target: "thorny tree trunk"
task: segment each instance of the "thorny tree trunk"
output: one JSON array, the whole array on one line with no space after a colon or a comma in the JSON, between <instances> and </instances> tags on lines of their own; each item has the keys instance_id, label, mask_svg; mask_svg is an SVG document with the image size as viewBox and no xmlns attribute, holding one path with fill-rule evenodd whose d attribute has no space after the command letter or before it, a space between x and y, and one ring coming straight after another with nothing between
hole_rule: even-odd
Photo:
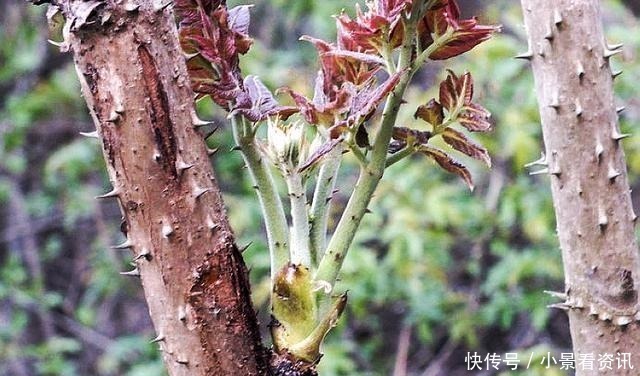
<instances>
[{"instance_id":1,"label":"thorny tree trunk","mask_svg":"<svg viewBox=\"0 0 640 376\"><path fill-rule=\"evenodd\" d=\"M640 265L634 231L636 219L632 206L623 151L620 142L626 135L620 135L612 85L616 74L611 71L609 59L621 47L607 45L603 35L599 0L572 0L546 1L522 0L530 47L529 52L521 56L532 60L541 115L547 162L557 220L557 229L564 260L566 280L565 302L556 306L568 310L575 354L594 354L597 362L598 354L630 353L636 368L605 370L586 371L577 366L577 375L637 375L640 359L640 335L638 295Z\"/></svg>"},{"instance_id":2,"label":"thorny tree trunk","mask_svg":"<svg viewBox=\"0 0 640 376\"><path fill-rule=\"evenodd\" d=\"M195 118L193 98L171 11L155 1L125 2L65 0L56 1L67 21L67 41L74 57L83 92L101 140L108 171L114 190L105 196L118 198L125 220L123 228L128 240L119 247L132 249L139 273L165 364L171 375L261 375L267 372L267 358L261 344L255 313L251 304L247 271L228 224L219 189L213 175L205 144L193 125Z\"/></svg>"}]
</instances>

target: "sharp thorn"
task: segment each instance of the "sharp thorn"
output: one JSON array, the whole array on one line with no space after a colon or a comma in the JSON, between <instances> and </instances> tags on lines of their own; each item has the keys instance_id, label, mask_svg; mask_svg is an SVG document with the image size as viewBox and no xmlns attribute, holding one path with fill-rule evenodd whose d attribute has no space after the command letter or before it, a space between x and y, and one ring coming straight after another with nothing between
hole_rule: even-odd
<instances>
[{"instance_id":1,"label":"sharp thorn","mask_svg":"<svg viewBox=\"0 0 640 376\"><path fill-rule=\"evenodd\" d=\"M219 149L218 148L215 148L211 149L207 149L207 152L208 156L212 156L217 153Z\"/></svg>"},{"instance_id":2,"label":"sharp thorn","mask_svg":"<svg viewBox=\"0 0 640 376\"><path fill-rule=\"evenodd\" d=\"M189 60L201 54L199 52L191 53L187 53L183 51L183 55L187 61L188 60Z\"/></svg>"},{"instance_id":3,"label":"sharp thorn","mask_svg":"<svg viewBox=\"0 0 640 376\"><path fill-rule=\"evenodd\" d=\"M554 24L557 26L560 26L563 22L563 18L560 11L556 8L553 13Z\"/></svg>"},{"instance_id":4,"label":"sharp thorn","mask_svg":"<svg viewBox=\"0 0 640 376\"><path fill-rule=\"evenodd\" d=\"M191 168L195 165L187 163L180 159L179 158L176 162L176 170L180 176L186 170Z\"/></svg>"},{"instance_id":5,"label":"sharp thorn","mask_svg":"<svg viewBox=\"0 0 640 376\"><path fill-rule=\"evenodd\" d=\"M607 45L607 49L612 50L617 50L621 49L624 45L624 43L616 43L618 44Z\"/></svg>"},{"instance_id":6,"label":"sharp thorn","mask_svg":"<svg viewBox=\"0 0 640 376\"><path fill-rule=\"evenodd\" d=\"M167 7L173 3L173 1L168 1L165 3L161 3L159 6L155 7L155 11L158 12L160 12L167 8Z\"/></svg>"},{"instance_id":7,"label":"sharp thorn","mask_svg":"<svg viewBox=\"0 0 640 376\"><path fill-rule=\"evenodd\" d=\"M241 146L237 145L233 147L229 150L232 151L238 151L242 150Z\"/></svg>"},{"instance_id":8,"label":"sharp thorn","mask_svg":"<svg viewBox=\"0 0 640 376\"><path fill-rule=\"evenodd\" d=\"M110 114L106 121L107 122L115 123L119 119L120 115L116 110L113 110Z\"/></svg>"},{"instance_id":9,"label":"sharp thorn","mask_svg":"<svg viewBox=\"0 0 640 376\"><path fill-rule=\"evenodd\" d=\"M138 277L140 276L140 272L138 268L134 268L133 270L125 272L121 272L118 274L126 276Z\"/></svg>"},{"instance_id":10,"label":"sharp thorn","mask_svg":"<svg viewBox=\"0 0 640 376\"><path fill-rule=\"evenodd\" d=\"M204 194L212 190L209 188L200 188L196 187L193 192L192 194L195 199L199 198L200 197Z\"/></svg>"},{"instance_id":11,"label":"sharp thorn","mask_svg":"<svg viewBox=\"0 0 640 376\"><path fill-rule=\"evenodd\" d=\"M605 48L603 55L604 59L608 59L622 52L623 51L619 49L615 50L612 50Z\"/></svg>"},{"instance_id":12,"label":"sharp thorn","mask_svg":"<svg viewBox=\"0 0 640 376\"><path fill-rule=\"evenodd\" d=\"M139 254L133 259L133 261L137 261L143 258L147 260L151 259L150 258L150 251L148 250L149 249L143 248Z\"/></svg>"},{"instance_id":13,"label":"sharp thorn","mask_svg":"<svg viewBox=\"0 0 640 376\"><path fill-rule=\"evenodd\" d=\"M576 75L578 76L579 80L582 80L584 78L585 72L584 66L580 60L578 60L576 66Z\"/></svg>"},{"instance_id":14,"label":"sharp thorn","mask_svg":"<svg viewBox=\"0 0 640 376\"><path fill-rule=\"evenodd\" d=\"M614 80L624 72L621 70L613 72L612 73L612 79L614 79Z\"/></svg>"},{"instance_id":15,"label":"sharp thorn","mask_svg":"<svg viewBox=\"0 0 640 376\"><path fill-rule=\"evenodd\" d=\"M133 245L133 243L128 239L126 239L123 243L110 247L113 249L127 249L132 247Z\"/></svg>"},{"instance_id":16,"label":"sharp thorn","mask_svg":"<svg viewBox=\"0 0 640 376\"><path fill-rule=\"evenodd\" d=\"M558 309L566 311L567 311L571 308L565 303L555 303L557 304L553 304L546 306L549 308L554 309Z\"/></svg>"},{"instance_id":17,"label":"sharp thorn","mask_svg":"<svg viewBox=\"0 0 640 376\"><path fill-rule=\"evenodd\" d=\"M545 155L543 151L541 154L541 157L537 160L524 165L525 168L527 168L535 166L548 166L546 155Z\"/></svg>"},{"instance_id":18,"label":"sharp thorn","mask_svg":"<svg viewBox=\"0 0 640 376\"><path fill-rule=\"evenodd\" d=\"M575 113L576 117L581 117L583 114L583 109L579 100L576 100L575 105Z\"/></svg>"},{"instance_id":19,"label":"sharp thorn","mask_svg":"<svg viewBox=\"0 0 640 376\"><path fill-rule=\"evenodd\" d=\"M92 138L99 139L99 135L97 131L94 131L90 132L79 132L80 135L88 138Z\"/></svg>"},{"instance_id":20,"label":"sharp thorn","mask_svg":"<svg viewBox=\"0 0 640 376\"><path fill-rule=\"evenodd\" d=\"M613 183L617 177L621 176L621 172L617 170L611 165L610 164L607 176L611 183Z\"/></svg>"},{"instance_id":21,"label":"sharp thorn","mask_svg":"<svg viewBox=\"0 0 640 376\"><path fill-rule=\"evenodd\" d=\"M115 188L111 190L111 191L99 196L96 196L96 199L101 199L114 197L118 197L120 193L119 189Z\"/></svg>"},{"instance_id":22,"label":"sharp thorn","mask_svg":"<svg viewBox=\"0 0 640 376\"><path fill-rule=\"evenodd\" d=\"M624 134L620 133L615 123L612 126L612 132L611 136L612 140L617 141L619 141L626 138L630 136L629 134Z\"/></svg>"},{"instance_id":23,"label":"sharp thorn","mask_svg":"<svg viewBox=\"0 0 640 376\"><path fill-rule=\"evenodd\" d=\"M596 145L595 152L596 158L598 163L600 163L601 162L601 158L604 151L604 148L601 142L598 140Z\"/></svg>"},{"instance_id":24,"label":"sharp thorn","mask_svg":"<svg viewBox=\"0 0 640 376\"><path fill-rule=\"evenodd\" d=\"M169 223L165 222L164 222L161 231L162 235L164 238L168 238L173 234L174 230L172 226Z\"/></svg>"},{"instance_id":25,"label":"sharp thorn","mask_svg":"<svg viewBox=\"0 0 640 376\"><path fill-rule=\"evenodd\" d=\"M211 216L207 216L206 220L206 224L210 231L214 231L219 228L219 225L215 223Z\"/></svg>"},{"instance_id":26,"label":"sharp thorn","mask_svg":"<svg viewBox=\"0 0 640 376\"><path fill-rule=\"evenodd\" d=\"M545 290L544 293L549 295L555 298L560 298L558 299L566 300L568 297L566 293Z\"/></svg>"},{"instance_id":27,"label":"sharp thorn","mask_svg":"<svg viewBox=\"0 0 640 376\"><path fill-rule=\"evenodd\" d=\"M528 174L532 176L534 175L538 175L547 174L549 173L549 169L547 168L542 169L537 171L531 172Z\"/></svg>"},{"instance_id":28,"label":"sharp thorn","mask_svg":"<svg viewBox=\"0 0 640 376\"><path fill-rule=\"evenodd\" d=\"M193 114L192 117L192 125L197 128L200 127L207 126L213 124L213 122L200 119L196 114Z\"/></svg>"},{"instance_id":29,"label":"sharp thorn","mask_svg":"<svg viewBox=\"0 0 640 376\"><path fill-rule=\"evenodd\" d=\"M515 56L514 58L517 59L521 59L530 61L533 57L533 54L531 50L530 50L526 52Z\"/></svg>"},{"instance_id":30,"label":"sharp thorn","mask_svg":"<svg viewBox=\"0 0 640 376\"><path fill-rule=\"evenodd\" d=\"M250 242L246 245L243 247L238 249L240 253L244 253L244 251L250 247L253 243L252 241Z\"/></svg>"},{"instance_id":31,"label":"sharp thorn","mask_svg":"<svg viewBox=\"0 0 640 376\"><path fill-rule=\"evenodd\" d=\"M622 106L616 108L616 113L619 114L625 111L626 109L626 107Z\"/></svg>"},{"instance_id":32,"label":"sharp thorn","mask_svg":"<svg viewBox=\"0 0 640 376\"><path fill-rule=\"evenodd\" d=\"M158 334L158 336L149 342L152 343L157 343L161 341L163 341L165 340L165 336L162 334Z\"/></svg>"}]
</instances>

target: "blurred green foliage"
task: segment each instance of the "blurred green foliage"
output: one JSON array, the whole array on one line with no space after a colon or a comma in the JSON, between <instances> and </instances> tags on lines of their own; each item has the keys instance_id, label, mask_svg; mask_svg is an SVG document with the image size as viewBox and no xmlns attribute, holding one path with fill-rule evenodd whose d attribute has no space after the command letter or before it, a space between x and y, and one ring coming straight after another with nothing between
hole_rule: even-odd
<instances>
[{"instance_id":1,"label":"blurred green foliage","mask_svg":"<svg viewBox=\"0 0 640 376\"><path fill-rule=\"evenodd\" d=\"M536 354L537 369L500 375L563 375L564 370L541 368L539 359L550 351L557 353L570 351L565 315L545 307L553 301L542 290L562 290L562 268L547 177L530 175L524 165L540 157L541 136L532 78L527 65L511 58L526 48L519 7L512 2L493 2L482 18L504 25L505 32L453 63L454 72L472 71L479 101L495 115L495 132L477 137L489 147L495 166L489 171L467 159L477 182L477 190L471 194L462 183L419 156L402 162L389 169L345 263L340 286L350 294L347 314L329 338L320 367L321 375L391 375L398 358L398 342L407 340L401 333L408 331L408 373L418 375L438 365L444 374L465 374L466 352ZM116 205L95 203L94 196L108 186L98 142L77 137L77 132L91 129L72 65L44 42L47 38L42 9L15 2L7 4L7 13L20 22L0 22L0 248L0 370L9 375L159 375L163 373L157 347L148 342L154 336L139 285L118 275L118 271L126 269L130 256L107 248L118 241L119 213ZM254 9L255 46L243 62L245 72L259 75L272 87L287 85L309 94L316 66L314 49L297 39L300 33L333 39L333 21L328 15L352 8L353 2L326 0L321 2L280 0L260 3ZM246 173L241 176L241 156L228 151L233 142L227 129L208 140L212 146L223 148L213 161L239 245L254 242L244 254L252 272L254 299L262 315L266 315L268 260L258 205ZM636 135L633 125L640 121L640 102L636 83L640 80L640 23L617 1L606 1L606 20L610 41L625 42L625 54L613 64L626 72L616 82L616 93L629 110L622 117L622 130ZM421 127L412 117L414 107L436 95L435 84L445 76L441 65L425 68L410 91L400 121L408 126ZM632 185L638 187L640 172L640 144L635 136L625 143ZM334 215L337 220L355 178L353 164L343 167ZM223 114L206 101L198 104L204 116L224 121Z\"/></svg>"}]
</instances>

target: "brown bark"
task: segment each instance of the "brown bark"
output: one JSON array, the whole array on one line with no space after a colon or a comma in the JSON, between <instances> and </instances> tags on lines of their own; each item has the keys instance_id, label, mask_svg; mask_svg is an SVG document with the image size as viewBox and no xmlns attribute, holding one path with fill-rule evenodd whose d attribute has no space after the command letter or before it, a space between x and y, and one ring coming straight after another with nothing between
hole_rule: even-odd
<instances>
[{"instance_id":1,"label":"brown bark","mask_svg":"<svg viewBox=\"0 0 640 376\"><path fill-rule=\"evenodd\" d=\"M568 310L575 353L594 354L597 360L598 354L630 353L637 369L614 369L588 371L577 367L577 375L638 375L640 346L638 283L640 265L634 231L636 219L631 201L624 156L620 142L624 137L619 130L612 83L614 77L608 59L621 47L607 45L603 35L599 0L570 0L546 1L522 0L530 47L529 53L522 56L532 60L557 223L557 229L563 256L566 282L565 302L556 306Z\"/></svg>"},{"instance_id":2,"label":"brown bark","mask_svg":"<svg viewBox=\"0 0 640 376\"><path fill-rule=\"evenodd\" d=\"M73 54L83 92L101 140L108 171L114 190L105 196L118 198L125 220L123 228L128 240L120 247L129 247L133 252L164 361L170 375L261 375L267 373L268 358L261 345L256 316L251 304L247 270L233 237L203 139L193 127L195 116L192 93L170 8L158 6L158 1L129 2L64 0L57 2L69 24L67 41Z\"/></svg>"}]
</instances>

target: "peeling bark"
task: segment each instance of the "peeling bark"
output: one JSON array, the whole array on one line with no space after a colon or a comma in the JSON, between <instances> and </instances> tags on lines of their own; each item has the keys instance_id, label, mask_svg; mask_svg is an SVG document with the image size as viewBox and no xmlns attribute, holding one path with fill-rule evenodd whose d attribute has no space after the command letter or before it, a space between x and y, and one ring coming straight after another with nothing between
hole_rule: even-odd
<instances>
[{"instance_id":1,"label":"peeling bark","mask_svg":"<svg viewBox=\"0 0 640 376\"><path fill-rule=\"evenodd\" d=\"M522 0L530 47L528 52L519 57L532 60L546 152L547 171L550 175L559 239L563 255L566 284L566 291L558 295L566 301L555 306L568 311L575 354L605 354L630 353L637 369L587 370L577 369L577 375L636 375L640 366L640 307L638 300L640 264L634 230L637 217L633 211L623 151L620 143L627 135L620 134L612 84L616 74L611 71L609 60L622 46L610 46L604 41L599 0L565 0L540 2L531 0Z\"/></svg>"},{"instance_id":2,"label":"peeling bark","mask_svg":"<svg viewBox=\"0 0 640 376\"><path fill-rule=\"evenodd\" d=\"M247 270L228 223L220 192L212 171L205 144L194 128L195 114L193 98L171 11L155 1L127 2L64 0L55 3L62 11L67 21L66 45L72 51L85 98L101 139L109 176L114 189L103 197L118 198L125 219L124 230L127 240L119 248L131 248L137 268L128 275L140 275L145 294L163 358L170 375L262 375L268 373L268 355L261 345L256 316L251 304Z\"/></svg>"}]
</instances>

